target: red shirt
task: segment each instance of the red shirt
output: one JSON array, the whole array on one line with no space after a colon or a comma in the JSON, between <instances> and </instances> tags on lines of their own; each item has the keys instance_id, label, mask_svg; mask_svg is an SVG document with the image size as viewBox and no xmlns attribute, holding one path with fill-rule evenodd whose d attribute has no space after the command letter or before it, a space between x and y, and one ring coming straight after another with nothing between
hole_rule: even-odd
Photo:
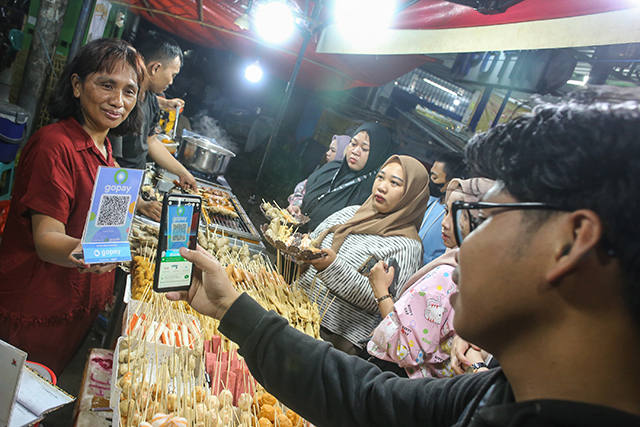
<instances>
[{"instance_id":1,"label":"red shirt","mask_svg":"<svg viewBox=\"0 0 640 427\"><path fill-rule=\"evenodd\" d=\"M4 234L0 247L0 319L10 317L13 321L27 323L70 319L76 314L86 314L97 307L103 307L112 296L114 276L113 272L100 275L79 273L76 268L63 267L42 261L36 253L33 236L30 209L58 220L66 225L66 235L81 239L89 207L95 178L99 166L114 166L110 143L105 140L106 160L91 138L75 119L70 118L42 128L31 137L21 154Z\"/></svg>"}]
</instances>

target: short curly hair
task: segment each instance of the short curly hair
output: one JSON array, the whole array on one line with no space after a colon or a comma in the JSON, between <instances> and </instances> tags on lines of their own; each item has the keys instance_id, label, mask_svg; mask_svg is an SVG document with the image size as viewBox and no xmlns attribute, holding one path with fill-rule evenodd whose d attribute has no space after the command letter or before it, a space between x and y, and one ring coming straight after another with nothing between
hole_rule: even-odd
<instances>
[{"instance_id":1,"label":"short curly hair","mask_svg":"<svg viewBox=\"0 0 640 427\"><path fill-rule=\"evenodd\" d=\"M90 42L81 48L71 62L66 65L49 100L49 110L52 117L60 119L65 119L71 117L75 118L80 124L84 124L85 119L81 108L80 101L74 96L71 79L75 73L82 82L89 74L105 71L110 72L123 63L132 67L136 74L138 87L142 84L145 74L144 60L140 54L129 44L123 40L102 38ZM143 114L137 103L126 119L116 128L111 131L114 135L139 134L142 126Z\"/></svg>"},{"instance_id":2,"label":"short curly hair","mask_svg":"<svg viewBox=\"0 0 640 427\"><path fill-rule=\"evenodd\" d=\"M572 210L590 209L600 217L604 228L601 246L612 251L620 262L625 281L623 295L638 325L640 325L640 227L637 222L640 211L640 112L640 89L593 86L574 93L558 104L543 103L531 112L473 137L466 149L467 164L480 176L502 181L506 190L520 202L543 202ZM540 222L549 217L539 216Z\"/></svg>"}]
</instances>

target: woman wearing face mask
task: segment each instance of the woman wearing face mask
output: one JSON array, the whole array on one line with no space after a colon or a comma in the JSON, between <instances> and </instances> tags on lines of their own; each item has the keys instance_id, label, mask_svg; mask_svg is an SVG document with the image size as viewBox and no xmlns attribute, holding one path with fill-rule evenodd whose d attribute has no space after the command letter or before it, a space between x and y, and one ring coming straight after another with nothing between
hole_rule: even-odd
<instances>
[{"instance_id":1,"label":"woman wearing face mask","mask_svg":"<svg viewBox=\"0 0 640 427\"><path fill-rule=\"evenodd\" d=\"M329 148L325 154L326 163L329 163L333 161L341 161L344 157L345 150L351 139L351 137L347 135L334 135ZM305 180L297 184L292 195L290 195L288 199L289 205L287 209L290 213L297 216L301 215L300 207L302 204L303 199L306 192L306 185L308 180Z\"/></svg>"},{"instance_id":2,"label":"woman wearing face mask","mask_svg":"<svg viewBox=\"0 0 640 427\"><path fill-rule=\"evenodd\" d=\"M398 301L394 304L390 298L380 302L379 309L384 318L374 331L372 338L367 347L369 354L384 361L392 362L405 369L407 375L412 378L427 377L453 377L450 358L451 352L451 342L455 334L453 327L453 311L448 296L457 289L451 278L456 265L455 255L457 244L453 226L451 207L455 201L476 202L492 187L493 181L481 177L467 180L454 179L448 184L445 200L445 215L442 221L442 238L447 252L422 268L407 281L402 287ZM380 262L372 270L369 278L374 294L377 298L387 294L393 275L393 269L387 273L385 264ZM477 213L463 212L458 225L462 234L466 235L472 231L476 221Z\"/></svg>"},{"instance_id":3,"label":"woman wearing face mask","mask_svg":"<svg viewBox=\"0 0 640 427\"><path fill-rule=\"evenodd\" d=\"M29 140L22 152L12 196L12 201L0 250L0 338L27 352L30 360L43 363L59 375L71 359L85 334L112 296L115 264L88 267L70 255L83 249L80 242L92 195L95 177L99 166L115 167L107 132L116 126L121 134L139 132L143 116L136 106L138 89L144 77L144 63L140 55L125 41L113 39L98 39L85 45L63 71L51 98L49 111L60 120L37 131Z\"/></svg>"},{"instance_id":4,"label":"woman wearing face mask","mask_svg":"<svg viewBox=\"0 0 640 427\"><path fill-rule=\"evenodd\" d=\"M427 171L421 163L411 157L393 155L383 166L375 178L370 196L362 206L350 206L337 212L322 222L310 236L321 241L322 250L328 256L310 262L311 266L298 282L313 299L318 301L320 313L324 313L321 329L323 339L332 342L336 348L351 354L358 354L361 350L361 341L366 339L381 319L373 293L366 277L358 273L358 269L372 254L379 259L396 259L400 267L399 279L404 283L421 265L421 242L417 233L417 227L424 214L425 203L429 196L427 185L428 181Z\"/></svg>"},{"instance_id":5,"label":"woman wearing face mask","mask_svg":"<svg viewBox=\"0 0 640 427\"><path fill-rule=\"evenodd\" d=\"M377 123L364 123L354 134L347 147L342 161L328 163L312 174L307 181L306 192L301 205L300 211L310 217L310 221L305 225L305 229L312 230L332 214L347 206L360 205L370 196L371 187L377 172L389 155L391 144L390 134L385 127Z\"/></svg>"}]
</instances>

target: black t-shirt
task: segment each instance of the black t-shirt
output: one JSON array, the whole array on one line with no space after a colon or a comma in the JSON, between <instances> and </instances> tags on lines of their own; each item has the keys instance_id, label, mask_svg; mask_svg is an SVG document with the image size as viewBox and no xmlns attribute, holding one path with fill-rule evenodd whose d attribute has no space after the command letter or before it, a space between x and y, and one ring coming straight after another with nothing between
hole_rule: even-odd
<instances>
[{"instance_id":1,"label":"black t-shirt","mask_svg":"<svg viewBox=\"0 0 640 427\"><path fill-rule=\"evenodd\" d=\"M139 135L129 134L123 137L109 136L112 144L113 155L121 167L139 169L144 169L147 161L147 155L149 150L147 142L147 138L156 134L156 130L160 117L160 109L157 97L154 93L147 91L145 96L144 101L139 101L144 117L142 128Z\"/></svg>"}]
</instances>

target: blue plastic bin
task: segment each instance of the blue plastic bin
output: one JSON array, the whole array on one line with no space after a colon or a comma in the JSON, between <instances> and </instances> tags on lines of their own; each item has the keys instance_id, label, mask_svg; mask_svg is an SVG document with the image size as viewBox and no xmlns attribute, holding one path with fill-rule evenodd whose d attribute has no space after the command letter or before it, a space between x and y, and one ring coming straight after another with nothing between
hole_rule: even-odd
<instances>
[{"instance_id":1,"label":"blue plastic bin","mask_svg":"<svg viewBox=\"0 0 640 427\"><path fill-rule=\"evenodd\" d=\"M0 101L0 140L9 143L15 143L19 144L25 137L29 113L24 109L14 104L2 101Z\"/></svg>"},{"instance_id":2,"label":"blue plastic bin","mask_svg":"<svg viewBox=\"0 0 640 427\"><path fill-rule=\"evenodd\" d=\"M14 104L2 101L0 101L0 162L8 163L14 161L21 142L25 139L27 130L27 122L29 114L26 110Z\"/></svg>"}]
</instances>

